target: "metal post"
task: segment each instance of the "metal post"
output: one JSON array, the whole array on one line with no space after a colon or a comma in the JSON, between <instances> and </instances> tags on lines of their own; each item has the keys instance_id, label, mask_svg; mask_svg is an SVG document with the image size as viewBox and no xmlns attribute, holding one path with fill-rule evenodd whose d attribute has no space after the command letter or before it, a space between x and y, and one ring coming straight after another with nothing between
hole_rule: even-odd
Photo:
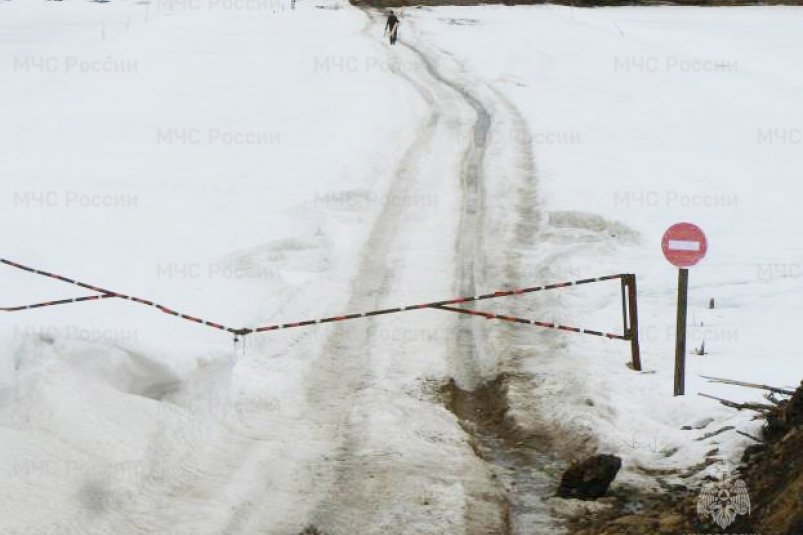
<instances>
[{"instance_id":1,"label":"metal post","mask_svg":"<svg viewBox=\"0 0 803 535\"><path fill-rule=\"evenodd\" d=\"M626 277L628 304L629 329L628 331L631 348L632 368L636 371L642 371L640 356L640 350L638 330L637 290L636 279L635 274L628 274Z\"/></svg>"},{"instance_id":2,"label":"metal post","mask_svg":"<svg viewBox=\"0 0 803 535\"><path fill-rule=\"evenodd\" d=\"M621 276L621 298L622 308L623 330L625 337L627 337L629 332L629 315L627 302L628 294L628 280L629 274L625 274Z\"/></svg>"},{"instance_id":3,"label":"metal post","mask_svg":"<svg viewBox=\"0 0 803 535\"><path fill-rule=\"evenodd\" d=\"M676 330L675 365L674 388L674 396L684 395L685 391L685 367L686 345L687 306L688 286L688 268L679 268L678 287L678 302Z\"/></svg>"}]
</instances>

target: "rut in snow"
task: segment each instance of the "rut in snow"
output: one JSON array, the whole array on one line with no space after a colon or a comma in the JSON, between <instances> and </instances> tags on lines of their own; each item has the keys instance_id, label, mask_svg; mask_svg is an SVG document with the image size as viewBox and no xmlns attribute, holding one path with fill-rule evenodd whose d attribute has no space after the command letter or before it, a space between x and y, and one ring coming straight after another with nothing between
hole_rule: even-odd
<instances>
[{"instance_id":1,"label":"rut in snow","mask_svg":"<svg viewBox=\"0 0 803 535\"><path fill-rule=\"evenodd\" d=\"M552 521L543 500L553 492L554 478L547 474L556 472L556 462L547 452L549 437L524 433L508 415L508 385L515 381L528 384L528 378L518 374L501 373L491 377L486 377L488 366L483 360L505 358L480 354L495 351L488 347L486 326L471 317L459 317L456 353L453 361L455 377L443 389L445 405L460 419L462 427L472 436L476 454L490 465L506 497L504 505L505 534L521 535L549 530L554 533L558 528ZM460 173L463 199L456 248L456 278L459 295L476 295L480 289L478 281L485 250L486 196L487 170L497 161L486 161L495 117L480 97L469 88L482 85L445 76L438 71L432 59L438 52L420 45L412 48L433 78L454 90L475 111L476 119L472 127L468 146L463 156ZM486 99L493 99L496 114L507 114L507 124L502 128L519 129L518 136L504 136L512 142L522 165L518 177L531 187L524 189L526 198L518 200L519 218L526 226L538 220L532 201L535 177L525 123L514 106L495 90L482 91ZM508 273L515 272L515 267L509 266ZM505 363L499 363L499 368L506 369ZM513 237L521 240L521 232Z\"/></svg>"},{"instance_id":2,"label":"rut in snow","mask_svg":"<svg viewBox=\"0 0 803 535\"><path fill-rule=\"evenodd\" d=\"M416 533L443 533L460 528L449 515L462 516L461 510L481 511L482 522L489 528L483 532L497 532L504 520L497 503L489 503L484 497L490 485L481 463L462 453L457 455L445 449L438 436L418 442L419 437L429 435L419 421L409 421L413 437L390 440L373 447L370 422L402 408L421 412L424 417L447 418L434 402L406 400L404 395L386 393L385 376L406 374L414 381L414 373L387 357L393 349L376 339L376 332L362 323L335 325L318 360L308 396L314 417L337 442L334 453L321 461L317 482L325 490L309 516L309 525L328 535L409 533L415 525ZM463 129L460 119L467 114L464 103L454 100L453 90L437 83L425 69L412 73L393 65L394 71L412 85L427 109L414 141L400 157L386 200L372 228L354 283L349 308L379 307L390 291L413 283L402 274L403 259L396 263L388 260L398 251L422 245L420 221L427 218L435 225L450 215L452 209L445 203L431 208L393 202L398 199L415 198L409 193L439 187L453 197L460 192L453 180L461 161L461 153L449 144L456 123ZM421 444L422 454L413 457L407 450L410 438ZM447 268L453 261L447 245L437 262ZM446 324L452 319L434 312L435 321ZM441 238L427 236L428 243ZM448 500L459 499L457 507Z\"/></svg>"},{"instance_id":3,"label":"rut in snow","mask_svg":"<svg viewBox=\"0 0 803 535\"><path fill-rule=\"evenodd\" d=\"M508 405L506 388L493 388L496 366L483 325L474 318L446 314L432 319L455 336L425 349L445 352L448 372L456 380L440 397L460 422L463 439L472 445L467 452L443 437L419 441L427 427L413 416L399 422L410 429L378 428L392 438L377 440L372 423L407 407L403 396L386 391L387 374L415 376L415 368L394 360L393 350L361 323L334 325L315 364L316 372L308 386L309 414L324 436L334 437L335 448L313 468L319 491L307 523L326 535L410 533L522 534L551 524L541 499L548 491L550 480L539 471L546 458L507 439L499 419L476 418L479 413ZM442 195L457 201L457 210L440 206L428 211L386 202L376 219L355 277L349 308L380 307L384 298L414 282L402 259L390 262L396 251L420 249L422 240L432 245L445 236L447 250L435 261L460 295L474 295L483 279L485 244L489 215L486 209L488 149L495 128L527 130L516 110L500 95L487 87L479 96L453 73L440 70L446 57L418 42L395 47L394 53L404 61L391 64L392 71L413 86L427 109L414 141L402 154L386 199L407 199L410 192L439 188ZM523 182L516 210L531 211L532 163L527 132L492 161L503 169L513 160L510 182ZM410 415L420 411L422 419L444 417L433 404L413 399ZM535 213L518 213L517 218L532 220ZM506 232L504 240L517 240L517 232ZM527 381L519 376L508 376L505 386L512 380ZM434 225L438 225L438 232L424 235ZM497 241L503 234L495 231L490 237ZM422 444L417 454L407 448ZM376 30L370 22L365 31Z\"/></svg>"}]
</instances>

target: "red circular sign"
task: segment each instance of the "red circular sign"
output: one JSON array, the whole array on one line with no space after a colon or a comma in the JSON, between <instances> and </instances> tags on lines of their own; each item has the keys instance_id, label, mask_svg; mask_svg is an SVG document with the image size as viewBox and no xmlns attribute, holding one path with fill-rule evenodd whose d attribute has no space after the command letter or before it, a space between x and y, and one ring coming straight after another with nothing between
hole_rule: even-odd
<instances>
[{"instance_id":1,"label":"red circular sign","mask_svg":"<svg viewBox=\"0 0 803 535\"><path fill-rule=\"evenodd\" d=\"M695 265L705 256L707 249L707 241L705 235L701 229L695 225L690 223L677 223L669 228L664 234L662 240L662 249L665 256L673 265L683 268Z\"/></svg>"}]
</instances>

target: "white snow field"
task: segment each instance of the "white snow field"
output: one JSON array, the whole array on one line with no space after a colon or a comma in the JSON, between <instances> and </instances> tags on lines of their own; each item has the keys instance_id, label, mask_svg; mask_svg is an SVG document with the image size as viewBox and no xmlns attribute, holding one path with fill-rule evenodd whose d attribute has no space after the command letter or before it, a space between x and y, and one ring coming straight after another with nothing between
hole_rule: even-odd
<instances>
[{"instance_id":1,"label":"white snow field","mask_svg":"<svg viewBox=\"0 0 803 535\"><path fill-rule=\"evenodd\" d=\"M693 465L716 446L716 458L734 462L750 440L731 431L701 442L690 439L729 425L754 434L761 423L696 395L699 391L737 401L761 400L761 391L710 384L700 374L793 388L803 378L803 362L793 337L803 305L803 250L797 237L803 229L803 218L797 202L802 187L796 175L803 165L803 59L798 53L803 9L789 7L716 9L694 8L628 8L583 10L557 6L538 7L413 10L418 38L461 59L465 71L505 93L528 120L533 141L539 205L544 226L521 262L534 268L547 263L548 279L567 279L606 273L632 272L638 275L643 364L649 375L636 376L624 367L628 348L571 335L542 333L548 351L522 364L540 379L535 395L562 417L594 432L600 448L626 457L623 481L638 474L637 466L668 468ZM677 275L660 250L661 236L671 223L693 221L708 233L708 256L690 271L689 354L705 342L706 356L689 355L685 398L672 398ZM617 317L618 300L591 299L585 288L554 296L546 318L582 325ZM716 420L700 431L680 431L681 426L710 417Z\"/></svg>"},{"instance_id":2,"label":"white snow field","mask_svg":"<svg viewBox=\"0 0 803 535\"><path fill-rule=\"evenodd\" d=\"M803 288L799 170L803 161L801 8L627 8L584 10L551 6L406 9L397 47L384 45L382 16L330 1L225 0L10 2L0 3L0 257L166 305L210 321L248 328L616 273L638 274L643 373L630 371L627 343L428 310L251 335L235 346L230 334L167 315L146 306L112 299L3 314L0 332L0 534L296 534L312 525L325 534L558 534L562 528L550 515L556 465L509 468L501 457L479 458L474 441L436 393L452 377L466 390L506 373L511 419L532 436L551 434L563 451L615 453L625 461L615 485L659 486L644 469L667 469L664 481L694 485L701 475L675 479L707 457L734 462L761 423L695 394L703 392L735 400L761 400L761 392L707 383L701 374L793 387L803 375L794 339ZM622 328L617 281L489 302L476 308L615 332ZM660 253L661 233L683 219L699 224L709 235L709 256L691 270L687 396L672 397L676 273ZM1 307L89 295L86 290L0 264ZM514 492L524 470L527 492ZM736 428L696 440L727 425ZM706 355L691 354L705 340Z\"/></svg>"}]
</instances>

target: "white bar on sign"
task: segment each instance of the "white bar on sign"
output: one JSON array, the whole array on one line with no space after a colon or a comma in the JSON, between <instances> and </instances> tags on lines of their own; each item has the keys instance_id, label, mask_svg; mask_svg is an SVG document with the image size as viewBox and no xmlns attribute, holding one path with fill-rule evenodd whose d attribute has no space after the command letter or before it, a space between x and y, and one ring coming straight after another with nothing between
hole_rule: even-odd
<instances>
[{"instance_id":1,"label":"white bar on sign","mask_svg":"<svg viewBox=\"0 0 803 535\"><path fill-rule=\"evenodd\" d=\"M699 251L701 244L699 241L673 240L668 240L668 249L676 251Z\"/></svg>"}]
</instances>

